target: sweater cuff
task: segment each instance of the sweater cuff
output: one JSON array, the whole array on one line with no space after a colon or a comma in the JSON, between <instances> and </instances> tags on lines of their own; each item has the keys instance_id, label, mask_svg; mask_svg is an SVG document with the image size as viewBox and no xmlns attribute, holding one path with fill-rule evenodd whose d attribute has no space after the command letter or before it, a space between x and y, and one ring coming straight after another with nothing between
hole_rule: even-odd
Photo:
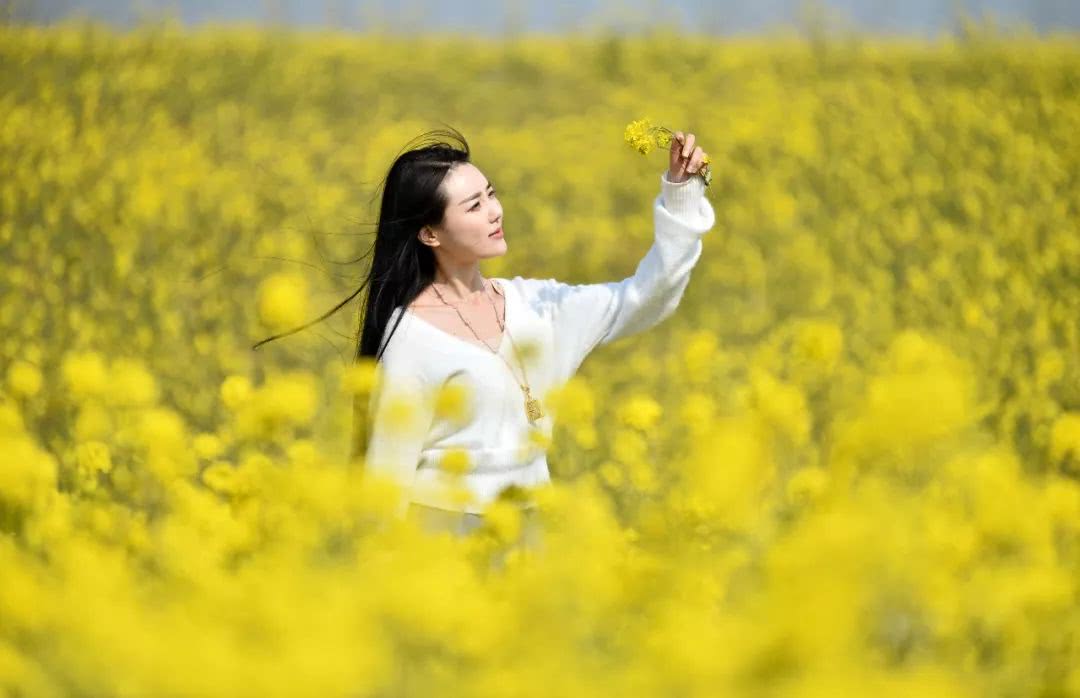
<instances>
[{"instance_id":1,"label":"sweater cuff","mask_svg":"<svg viewBox=\"0 0 1080 698\"><path fill-rule=\"evenodd\" d=\"M697 215L701 200L704 196L705 185L703 178L696 174L691 175L686 181L679 183L670 182L666 177L666 173L661 173L661 180L662 195L664 207L674 215Z\"/></svg>"}]
</instances>

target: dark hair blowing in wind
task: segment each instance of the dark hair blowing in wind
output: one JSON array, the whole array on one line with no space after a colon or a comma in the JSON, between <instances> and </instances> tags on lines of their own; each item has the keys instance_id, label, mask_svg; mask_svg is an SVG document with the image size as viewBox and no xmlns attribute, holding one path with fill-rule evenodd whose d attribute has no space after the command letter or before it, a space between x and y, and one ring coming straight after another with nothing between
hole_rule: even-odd
<instances>
[{"instance_id":1,"label":"dark hair blowing in wind","mask_svg":"<svg viewBox=\"0 0 1080 698\"><path fill-rule=\"evenodd\" d=\"M356 291L315 322L328 317L367 289L360 317L356 358L373 357L380 361L383 348L401 321L401 317L383 341L383 336L395 307L408 305L435 280L435 259L433 251L418 240L419 230L426 225L437 225L442 222L449 202L441 183L453 167L470 161L470 150L465 138L454 129L428 131L412 140L393 162L384 181L371 264L366 278ZM283 335L277 335L258 342L253 348Z\"/></svg>"},{"instance_id":2,"label":"dark hair blowing in wind","mask_svg":"<svg viewBox=\"0 0 1080 698\"><path fill-rule=\"evenodd\" d=\"M436 265L433 250L419 241L418 232L424 225L437 225L442 222L449 202L445 191L441 186L447 174L456 165L469 162L470 154L467 142L456 130L430 132L421 138L428 144L406 151L398 156L387 174L380 209L373 258L365 285L369 288L362 317L356 356L382 358L379 345L395 306L406 306L434 281ZM456 141L460 146L440 140L440 135ZM396 330L396 323L387 338Z\"/></svg>"}]
</instances>

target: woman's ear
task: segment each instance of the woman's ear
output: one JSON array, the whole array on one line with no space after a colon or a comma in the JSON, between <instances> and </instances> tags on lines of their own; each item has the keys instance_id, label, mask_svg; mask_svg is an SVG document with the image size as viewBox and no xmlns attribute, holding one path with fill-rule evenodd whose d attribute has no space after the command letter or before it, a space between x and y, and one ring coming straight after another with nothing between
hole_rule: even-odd
<instances>
[{"instance_id":1,"label":"woman's ear","mask_svg":"<svg viewBox=\"0 0 1080 698\"><path fill-rule=\"evenodd\" d=\"M418 233L418 238L421 243L432 247L436 247L440 245L437 236L429 226L423 226Z\"/></svg>"}]
</instances>

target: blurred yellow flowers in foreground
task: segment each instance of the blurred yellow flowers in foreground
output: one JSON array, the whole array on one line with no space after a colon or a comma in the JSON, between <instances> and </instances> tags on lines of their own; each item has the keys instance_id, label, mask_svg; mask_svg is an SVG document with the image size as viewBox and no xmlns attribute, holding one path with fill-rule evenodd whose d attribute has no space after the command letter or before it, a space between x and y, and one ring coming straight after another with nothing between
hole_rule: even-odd
<instances>
[{"instance_id":1,"label":"blurred yellow flowers in foreground","mask_svg":"<svg viewBox=\"0 0 1080 698\"><path fill-rule=\"evenodd\" d=\"M609 696L1080 696L1080 313L1077 175L1080 170L1080 42L970 34L949 41L653 38L520 38L510 42L221 30L184 34L165 24L119 35L96 26L0 27L0 249L0 695L23 696ZM655 329L596 350L573 379L545 396L556 430L529 432L529 445L548 449L553 483L501 498L473 536L431 536L392 517L401 492L349 458L352 430L382 375L371 359L355 360L356 304L302 332L251 349L254 340L312 321L356 289L364 274L378 185L402 144L442 120L467 134L477 163L499 184L510 244L508 255L484 261L484 275L600 283L628 278L649 247L660 165L598 135L642 112L693 129L718 164L709 195L718 216L677 312ZM467 417L475 399L450 385L433 398L441 415ZM623 136L640 154L671 143L641 118ZM517 503L535 500L543 549L517 546L528 524ZM450 479L473 465L452 451L441 463ZM401 429L421 413L401 398Z\"/></svg>"}]
</instances>

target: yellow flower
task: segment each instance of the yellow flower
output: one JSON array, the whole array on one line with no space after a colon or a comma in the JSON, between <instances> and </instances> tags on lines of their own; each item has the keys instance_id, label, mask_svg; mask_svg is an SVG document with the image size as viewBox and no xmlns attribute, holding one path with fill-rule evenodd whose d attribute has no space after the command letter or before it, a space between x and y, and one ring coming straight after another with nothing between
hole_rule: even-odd
<instances>
[{"instance_id":1,"label":"yellow flower","mask_svg":"<svg viewBox=\"0 0 1080 698\"><path fill-rule=\"evenodd\" d=\"M250 382L246 377L237 375L232 375L225 378L220 389L220 394L223 402L228 409L234 410L246 402L252 393L252 386Z\"/></svg>"},{"instance_id":2,"label":"yellow flower","mask_svg":"<svg viewBox=\"0 0 1080 698\"><path fill-rule=\"evenodd\" d=\"M61 367L61 372L65 382L75 397L79 398L92 395L101 395L105 390L109 383L108 371L101 355L92 352L67 354L64 358Z\"/></svg>"},{"instance_id":3,"label":"yellow flower","mask_svg":"<svg viewBox=\"0 0 1080 698\"><path fill-rule=\"evenodd\" d=\"M302 324L307 315L308 291L304 278L294 274L282 273L269 276L258 288L258 315L263 324L272 329L279 330Z\"/></svg>"},{"instance_id":4,"label":"yellow flower","mask_svg":"<svg viewBox=\"0 0 1080 698\"><path fill-rule=\"evenodd\" d=\"M11 435L16 435L21 436L24 432L25 427L21 415L14 405L9 403L0 402L0 437Z\"/></svg>"},{"instance_id":5,"label":"yellow flower","mask_svg":"<svg viewBox=\"0 0 1080 698\"><path fill-rule=\"evenodd\" d=\"M342 379L342 388L345 392L362 395L368 395L373 390L377 377L378 363L371 357L362 357L345 368Z\"/></svg>"},{"instance_id":6,"label":"yellow flower","mask_svg":"<svg viewBox=\"0 0 1080 698\"><path fill-rule=\"evenodd\" d=\"M471 458L469 454L466 450L459 448L455 448L447 451L442 457L439 462L439 467L446 472L456 475L460 475L466 473L472 466Z\"/></svg>"},{"instance_id":7,"label":"yellow flower","mask_svg":"<svg viewBox=\"0 0 1080 698\"><path fill-rule=\"evenodd\" d=\"M223 494L232 494L237 488L238 480L236 468L231 463L224 461L216 461L202 471L200 478L211 490Z\"/></svg>"},{"instance_id":8,"label":"yellow flower","mask_svg":"<svg viewBox=\"0 0 1080 698\"><path fill-rule=\"evenodd\" d=\"M829 321L808 320L798 327L792 349L794 356L806 362L822 368L825 372L829 372L835 367L843 348L843 333L839 326Z\"/></svg>"},{"instance_id":9,"label":"yellow flower","mask_svg":"<svg viewBox=\"0 0 1080 698\"><path fill-rule=\"evenodd\" d=\"M682 359L687 373L691 376L706 376L716 361L719 353L719 343L716 333L710 330L696 330L688 337L682 349Z\"/></svg>"},{"instance_id":10,"label":"yellow flower","mask_svg":"<svg viewBox=\"0 0 1080 698\"><path fill-rule=\"evenodd\" d=\"M37 367L25 361L15 361L9 368L7 374L7 381L9 386L14 393L25 397L32 397L38 393L42 384L42 376Z\"/></svg>"},{"instance_id":11,"label":"yellow flower","mask_svg":"<svg viewBox=\"0 0 1080 698\"><path fill-rule=\"evenodd\" d=\"M648 117L632 121L624 128L624 142L641 154L648 155L656 147L669 148L675 133L667 127L655 125L654 125ZM710 165L712 157L705 155L698 173L704 180L707 187L710 183L712 178Z\"/></svg>"},{"instance_id":12,"label":"yellow flower","mask_svg":"<svg viewBox=\"0 0 1080 698\"><path fill-rule=\"evenodd\" d=\"M624 131L624 138L625 142L642 154L648 154L656 146L656 140L652 133L653 127L651 121L647 118L629 122Z\"/></svg>"},{"instance_id":13,"label":"yellow flower","mask_svg":"<svg viewBox=\"0 0 1080 698\"><path fill-rule=\"evenodd\" d=\"M318 386L315 377L309 373L301 371L293 371L269 376L258 392L257 401L259 412L265 422L299 425L309 422L313 417L318 406Z\"/></svg>"},{"instance_id":14,"label":"yellow flower","mask_svg":"<svg viewBox=\"0 0 1080 698\"><path fill-rule=\"evenodd\" d=\"M642 460L637 460L628 463L627 468L627 472L631 485L637 490L644 493L651 493L655 491L659 483L658 482L655 469L649 463Z\"/></svg>"},{"instance_id":15,"label":"yellow flower","mask_svg":"<svg viewBox=\"0 0 1080 698\"><path fill-rule=\"evenodd\" d=\"M750 370L750 384L757 410L766 422L777 432L786 435L794 444L803 445L808 441L810 434L810 416L805 397L799 387L780 380L768 371L755 367Z\"/></svg>"},{"instance_id":16,"label":"yellow flower","mask_svg":"<svg viewBox=\"0 0 1080 698\"><path fill-rule=\"evenodd\" d=\"M76 445L76 457L79 469L90 474L101 472L108 473L112 468L112 464L110 450L108 445L99 441L88 441Z\"/></svg>"},{"instance_id":17,"label":"yellow flower","mask_svg":"<svg viewBox=\"0 0 1080 698\"><path fill-rule=\"evenodd\" d=\"M681 421L686 424L692 434L703 434L710 426L715 416L717 408L715 400L707 394L701 393L690 393L683 399L678 412Z\"/></svg>"},{"instance_id":18,"label":"yellow flower","mask_svg":"<svg viewBox=\"0 0 1080 698\"><path fill-rule=\"evenodd\" d=\"M643 430L648 430L654 427L662 414L662 408L659 403L647 396L639 395L631 398L620 405L617 411L619 420L625 424Z\"/></svg>"},{"instance_id":19,"label":"yellow flower","mask_svg":"<svg viewBox=\"0 0 1080 698\"><path fill-rule=\"evenodd\" d=\"M634 430L620 427L615 429L611 445L611 453L614 458L624 463L631 463L643 461L648 457L649 441L642 433Z\"/></svg>"},{"instance_id":20,"label":"yellow flower","mask_svg":"<svg viewBox=\"0 0 1080 698\"><path fill-rule=\"evenodd\" d=\"M517 539L520 534L522 525L522 515L520 505L512 501L502 499L498 499L487 507L484 513L485 526L500 540L508 543Z\"/></svg>"},{"instance_id":21,"label":"yellow flower","mask_svg":"<svg viewBox=\"0 0 1080 698\"><path fill-rule=\"evenodd\" d=\"M18 436L5 439L3 446L5 461L4 467L0 467L0 512L9 506L19 509L33 507L47 496L49 492L55 490L58 474L57 464L53 457L39 448L30 438Z\"/></svg>"},{"instance_id":22,"label":"yellow flower","mask_svg":"<svg viewBox=\"0 0 1080 698\"><path fill-rule=\"evenodd\" d=\"M114 360L111 366L109 380L110 384L106 396L113 405L133 407L149 406L157 402L159 394L157 382L154 376L146 367L141 360L124 358Z\"/></svg>"},{"instance_id":23,"label":"yellow flower","mask_svg":"<svg viewBox=\"0 0 1080 698\"><path fill-rule=\"evenodd\" d=\"M624 483L625 479L623 470L619 464L613 461L609 460L601 464L598 470L601 479L611 487L619 487Z\"/></svg>"},{"instance_id":24,"label":"yellow flower","mask_svg":"<svg viewBox=\"0 0 1080 698\"><path fill-rule=\"evenodd\" d=\"M1062 461L1070 454L1080 462L1080 412L1065 412L1056 419L1052 427L1050 442L1050 458L1055 461Z\"/></svg>"},{"instance_id":25,"label":"yellow flower","mask_svg":"<svg viewBox=\"0 0 1080 698\"><path fill-rule=\"evenodd\" d=\"M552 435L542 428L530 427L527 433L526 442L531 447L540 450L546 450L552 445Z\"/></svg>"},{"instance_id":26,"label":"yellow flower","mask_svg":"<svg viewBox=\"0 0 1080 698\"><path fill-rule=\"evenodd\" d=\"M289 461L295 464L310 464L315 462L318 456L318 452L315 446L310 440L304 439L297 439L288 444L286 448L286 453Z\"/></svg>"},{"instance_id":27,"label":"yellow flower","mask_svg":"<svg viewBox=\"0 0 1080 698\"><path fill-rule=\"evenodd\" d=\"M439 388L435 397L434 408L436 416L452 421L468 421L472 412L471 391L467 386L461 384L447 383Z\"/></svg>"},{"instance_id":28,"label":"yellow flower","mask_svg":"<svg viewBox=\"0 0 1080 698\"><path fill-rule=\"evenodd\" d=\"M77 439L82 440L107 439L114 433L114 424L109 412L100 404L96 401L87 401L80 406L75 422L74 434Z\"/></svg>"},{"instance_id":29,"label":"yellow flower","mask_svg":"<svg viewBox=\"0 0 1080 698\"><path fill-rule=\"evenodd\" d=\"M592 423L595 417L595 396L591 385L581 377L575 376L559 385L549 390L543 401L545 405L550 407L553 414L558 420L569 424L576 425L587 422Z\"/></svg>"},{"instance_id":30,"label":"yellow flower","mask_svg":"<svg viewBox=\"0 0 1080 698\"><path fill-rule=\"evenodd\" d=\"M136 435L139 444L148 449L164 452L178 452L185 451L186 427L181 417L174 411L167 408L155 407L140 411Z\"/></svg>"},{"instance_id":31,"label":"yellow flower","mask_svg":"<svg viewBox=\"0 0 1080 698\"><path fill-rule=\"evenodd\" d=\"M197 435L193 440L192 444L194 451L200 458L209 459L215 458L220 455L224 448L221 440L217 435L210 433L203 433Z\"/></svg>"},{"instance_id":32,"label":"yellow flower","mask_svg":"<svg viewBox=\"0 0 1080 698\"><path fill-rule=\"evenodd\" d=\"M823 469L816 466L810 466L799 470L791 477L787 483L785 492L789 500L794 503L800 503L817 499L828 485L828 473Z\"/></svg>"}]
</instances>

